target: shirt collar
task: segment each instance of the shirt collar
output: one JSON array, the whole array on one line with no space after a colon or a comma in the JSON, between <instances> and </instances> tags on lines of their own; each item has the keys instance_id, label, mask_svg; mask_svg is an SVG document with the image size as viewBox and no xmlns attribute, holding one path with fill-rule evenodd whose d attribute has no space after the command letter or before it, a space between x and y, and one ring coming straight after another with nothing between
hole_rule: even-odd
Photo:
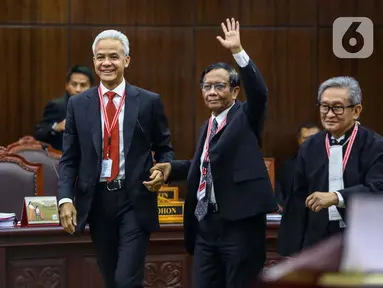
<instances>
[{"instance_id":1,"label":"shirt collar","mask_svg":"<svg viewBox=\"0 0 383 288\"><path fill-rule=\"evenodd\" d=\"M331 140L332 144L337 142L342 144L343 143L350 137L354 128L354 124L350 129L346 131L344 135L343 135L338 138L336 138L330 134L331 138ZM334 141L335 139L336 141L336 142Z\"/></svg>"},{"instance_id":2,"label":"shirt collar","mask_svg":"<svg viewBox=\"0 0 383 288\"><path fill-rule=\"evenodd\" d=\"M218 124L218 127L223 122L227 115L229 111L233 106L235 104L235 100L232 105L226 109L216 116L215 116L212 114L211 116L214 121L215 118Z\"/></svg>"},{"instance_id":3,"label":"shirt collar","mask_svg":"<svg viewBox=\"0 0 383 288\"><path fill-rule=\"evenodd\" d=\"M115 89L111 90L110 90L103 85L102 82L100 82L101 92L104 97L105 93L110 91L115 92L120 98L124 94L126 83L125 85L125 80L124 77L122 81Z\"/></svg>"}]
</instances>

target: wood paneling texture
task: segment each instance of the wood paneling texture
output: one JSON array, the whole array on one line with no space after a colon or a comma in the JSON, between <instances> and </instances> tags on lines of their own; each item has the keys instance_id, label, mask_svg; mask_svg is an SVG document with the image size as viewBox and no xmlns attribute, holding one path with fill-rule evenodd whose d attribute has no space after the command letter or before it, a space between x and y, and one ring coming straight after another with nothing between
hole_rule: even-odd
<instances>
[{"instance_id":1,"label":"wood paneling texture","mask_svg":"<svg viewBox=\"0 0 383 288\"><path fill-rule=\"evenodd\" d=\"M263 136L263 156L276 157L276 167L280 167L281 162L296 151L295 139L298 126L303 122L312 121L319 122L315 101L318 84L327 78L340 75L351 75L358 79L363 90L364 110L361 119L362 123L383 134L383 128L379 116L381 104L380 95L380 77L383 64L383 2L379 0L192 0L188 1L164 0L24 0L17 1L4 0L0 12L0 35L2 42L0 49L4 73L0 81L0 134L0 145L6 145L27 134L33 133L35 124L41 118L43 108L47 101L60 96L64 91L66 70L72 65L80 64L92 65L91 45L95 36L104 29L114 28L125 32L130 39L132 62L126 74L128 82L161 94L172 132L172 139L177 159L192 158L200 126L210 114L203 104L199 87L199 78L202 71L208 64L221 60L236 65L229 52L222 48L215 37L222 34L219 25L227 17L236 17L240 21L243 46L261 70L269 89L269 110ZM368 16L374 23L374 54L368 59L337 59L332 52L332 23L339 16Z\"/></svg>"}]
</instances>

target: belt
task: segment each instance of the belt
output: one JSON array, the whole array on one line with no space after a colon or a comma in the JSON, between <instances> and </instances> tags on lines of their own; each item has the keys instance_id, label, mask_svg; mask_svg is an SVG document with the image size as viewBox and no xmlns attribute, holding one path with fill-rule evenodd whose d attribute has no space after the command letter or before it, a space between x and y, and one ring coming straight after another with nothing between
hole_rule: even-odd
<instances>
[{"instance_id":1,"label":"belt","mask_svg":"<svg viewBox=\"0 0 383 288\"><path fill-rule=\"evenodd\" d=\"M118 190L123 188L125 186L124 183L124 179L121 179L117 180L113 180L109 182L99 182L100 188L105 190L112 191Z\"/></svg>"}]
</instances>

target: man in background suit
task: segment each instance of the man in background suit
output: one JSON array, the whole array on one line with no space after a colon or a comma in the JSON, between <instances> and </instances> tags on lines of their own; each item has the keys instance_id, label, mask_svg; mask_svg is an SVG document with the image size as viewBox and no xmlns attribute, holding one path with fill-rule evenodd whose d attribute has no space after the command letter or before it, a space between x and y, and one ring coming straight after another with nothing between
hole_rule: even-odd
<instances>
[{"instance_id":1,"label":"man in background suit","mask_svg":"<svg viewBox=\"0 0 383 288\"><path fill-rule=\"evenodd\" d=\"M73 66L68 72L66 78L66 91L64 96L48 102L48 103L44 109L43 118L37 125L35 129L35 138L40 141L51 144L49 145L58 150L62 150L62 139L65 126L66 110L69 97L82 92L90 88L93 84L94 80L92 72L87 66Z\"/></svg>"},{"instance_id":2,"label":"man in background suit","mask_svg":"<svg viewBox=\"0 0 383 288\"><path fill-rule=\"evenodd\" d=\"M194 272L197 287L242 288L248 286L262 269L266 258L266 214L277 210L276 201L266 167L259 146L260 132L263 126L266 111L268 94L266 86L260 72L243 49L240 42L239 23L232 19L221 24L226 39L218 38L222 46L230 50L238 65L247 98L246 102L242 103L236 99L240 90L240 77L234 68L224 63L211 64L203 72L201 78L202 96L208 108L212 111L212 115L201 127L196 151L192 161L178 160L163 164L157 164L151 169L164 171L164 179L181 180L188 179L188 193L185 200L184 225L186 249L194 256Z\"/></svg>"},{"instance_id":3,"label":"man in background suit","mask_svg":"<svg viewBox=\"0 0 383 288\"><path fill-rule=\"evenodd\" d=\"M69 99L63 143L63 153L60 161L58 194L61 224L67 232L83 231L88 220L91 236L97 256L99 267L108 288L128 288L143 287L145 259L150 233L159 229L157 198L156 191L162 183L162 172L156 171L150 176L150 169L153 165L152 150L157 163L168 162L173 159L173 150L170 143L170 133L162 102L158 94L130 85L124 78L124 71L129 65L130 59L128 38L120 32L113 30L107 30L100 33L96 38L93 45L95 71L102 81L99 85Z\"/></svg>"}]
</instances>

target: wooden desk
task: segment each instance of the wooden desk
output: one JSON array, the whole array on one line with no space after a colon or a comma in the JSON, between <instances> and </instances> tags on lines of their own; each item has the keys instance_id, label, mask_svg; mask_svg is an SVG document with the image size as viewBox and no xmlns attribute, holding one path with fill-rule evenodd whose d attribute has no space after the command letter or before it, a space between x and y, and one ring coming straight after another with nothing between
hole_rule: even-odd
<instances>
[{"instance_id":1,"label":"wooden desk","mask_svg":"<svg viewBox=\"0 0 383 288\"><path fill-rule=\"evenodd\" d=\"M88 230L81 236L72 236L64 232L61 227L33 228L24 228L17 227L9 229L0 229L0 288L28 287L61 288L75 288L79 287L90 288L104 287L102 279L98 269ZM146 262L145 287L180 287L187 288L191 287L191 273L192 257L185 252L183 245L183 228L181 224L169 224L161 226L161 232L152 234ZM275 251L278 226L278 223L269 223L267 236L268 244L268 254L266 266L275 264L279 257Z\"/></svg>"}]
</instances>

